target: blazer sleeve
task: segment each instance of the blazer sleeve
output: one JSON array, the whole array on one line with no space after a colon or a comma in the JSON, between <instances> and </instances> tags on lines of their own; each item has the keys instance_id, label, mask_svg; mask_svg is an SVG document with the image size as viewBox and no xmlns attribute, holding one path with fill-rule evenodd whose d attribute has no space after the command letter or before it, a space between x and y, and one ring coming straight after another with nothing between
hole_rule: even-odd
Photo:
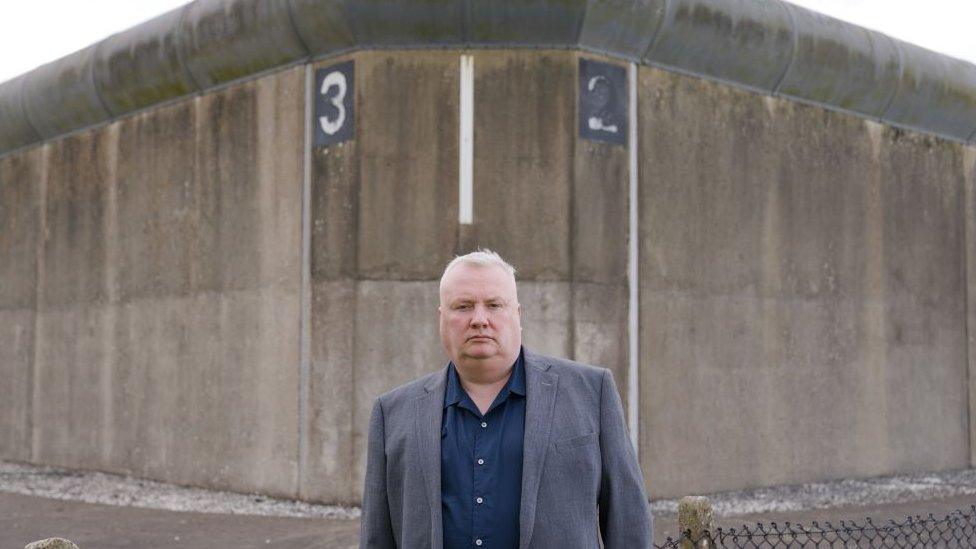
<instances>
[{"instance_id":1,"label":"blazer sleeve","mask_svg":"<svg viewBox=\"0 0 976 549\"><path fill-rule=\"evenodd\" d=\"M600 442L602 457L602 477L599 498L600 528L605 549L632 548L652 548L652 518L650 514L642 476L636 454L628 436L620 398L610 371L604 370L600 404Z\"/></svg>"},{"instance_id":2,"label":"blazer sleeve","mask_svg":"<svg viewBox=\"0 0 976 549\"><path fill-rule=\"evenodd\" d=\"M380 402L377 398L371 413L368 436L366 469L361 517L360 549L384 548L395 549L396 543L394 538L386 489L385 424L383 410Z\"/></svg>"}]
</instances>

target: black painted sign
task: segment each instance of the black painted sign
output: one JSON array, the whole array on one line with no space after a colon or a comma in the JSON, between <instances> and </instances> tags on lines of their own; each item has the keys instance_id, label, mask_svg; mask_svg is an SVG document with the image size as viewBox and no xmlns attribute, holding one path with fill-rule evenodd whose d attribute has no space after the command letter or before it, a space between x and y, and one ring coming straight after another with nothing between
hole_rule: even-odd
<instances>
[{"instance_id":1,"label":"black painted sign","mask_svg":"<svg viewBox=\"0 0 976 549\"><path fill-rule=\"evenodd\" d=\"M354 134L354 66L352 60L315 71L315 88L316 92L314 125L315 129L314 146L321 147L332 145L352 138Z\"/></svg>"},{"instance_id":2,"label":"black painted sign","mask_svg":"<svg viewBox=\"0 0 976 549\"><path fill-rule=\"evenodd\" d=\"M581 58L579 64L579 135L583 138L618 144L626 144L628 132L628 101L626 68L620 66Z\"/></svg>"}]
</instances>

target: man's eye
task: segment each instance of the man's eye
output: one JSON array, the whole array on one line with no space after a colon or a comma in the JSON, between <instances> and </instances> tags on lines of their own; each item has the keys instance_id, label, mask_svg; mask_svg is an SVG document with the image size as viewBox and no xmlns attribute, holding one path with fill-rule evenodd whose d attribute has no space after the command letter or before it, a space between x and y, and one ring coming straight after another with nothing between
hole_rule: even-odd
<instances>
[{"instance_id":1,"label":"man's eye","mask_svg":"<svg viewBox=\"0 0 976 549\"><path fill-rule=\"evenodd\" d=\"M487 306L492 309L500 309L502 306L502 304L500 303L489 303Z\"/></svg>"},{"instance_id":2,"label":"man's eye","mask_svg":"<svg viewBox=\"0 0 976 549\"><path fill-rule=\"evenodd\" d=\"M456 309L461 310L466 310L471 308L471 305L469 304L461 304L456 306Z\"/></svg>"}]
</instances>

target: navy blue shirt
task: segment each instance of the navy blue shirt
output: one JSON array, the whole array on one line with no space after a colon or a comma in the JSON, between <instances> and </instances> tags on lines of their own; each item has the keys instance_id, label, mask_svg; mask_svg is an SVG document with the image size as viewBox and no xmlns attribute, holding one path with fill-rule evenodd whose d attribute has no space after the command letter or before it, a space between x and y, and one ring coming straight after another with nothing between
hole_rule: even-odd
<instances>
[{"instance_id":1,"label":"navy blue shirt","mask_svg":"<svg viewBox=\"0 0 976 549\"><path fill-rule=\"evenodd\" d=\"M453 363L449 367L444 403L441 440L441 488L444 549L466 548L518 548L526 387L523 356L520 351L509 380L483 416L463 388Z\"/></svg>"}]
</instances>

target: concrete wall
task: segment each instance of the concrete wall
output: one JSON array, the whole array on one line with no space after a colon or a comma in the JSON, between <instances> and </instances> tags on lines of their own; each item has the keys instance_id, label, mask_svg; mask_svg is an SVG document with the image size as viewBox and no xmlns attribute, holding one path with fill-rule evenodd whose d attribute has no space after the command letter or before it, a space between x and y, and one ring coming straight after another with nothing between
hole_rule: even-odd
<instances>
[{"instance_id":1,"label":"concrete wall","mask_svg":"<svg viewBox=\"0 0 976 549\"><path fill-rule=\"evenodd\" d=\"M308 463L301 488L303 497L333 501L358 501L361 488L367 422L373 399L391 388L443 366L446 360L437 335L437 282L444 266L454 255L482 246L497 250L518 267L526 344L537 350L613 367L626 397L626 247L626 151L621 147L580 142L575 138L576 53L484 51L475 56L475 84L474 225L458 223L458 126L459 52L363 52L316 64L315 69L354 58L357 96L357 123L355 139L313 152L311 238L311 358ZM579 215L590 220L584 229L573 225Z\"/></svg>"},{"instance_id":2,"label":"concrete wall","mask_svg":"<svg viewBox=\"0 0 976 549\"><path fill-rule=\"evenodd\" d=\"M972 153L963 146L905 132L855 118L655 70L640 71L641 188L641 451L651 493L661 496L845 477L864 477L900 472L969 467L965 187L972 184Z\"/></svg>"},{"instance_id":3,"label":"concrete wall","mask_svg":"<svg viewBox=\"0 0 976 549\"><path fill-rule=\"evenodd\" d=\"M445 364L436 331L437 277L451 256L479 246L495 248L518 267L526 344L538 350L609 367L627 400L627 329L628 149L577 137L577 69L580 53L563 50L474 50L475 63L474 224L460 225L457 212L459 51L361 51L243 82L0 158L0 389L13 398L0 400L0 458L128 473L181 483L340 502L359 500L368 409L377 394ZM639 69L640 347L640 450L651 494L657 497L787 482L968 466L970 462L967 290L968 234L973 233L973 150L955 143L651 68ZM351 140L304 154L306 72L347 60L355 61L356 130ZM303 163L309 163L308 243L303 240Z\"/></svg>"},{"instance_id":4,"label":"concrete wall","mask_svg":"<svg viewBox=\"0 0 976 549\"><path fill-rule=\"evenodd\" d=\"M183 483L282 494L295 493L297 460L299 291L304 78L302 69L294 69L56 141L3 160L0 181L2 192L2 360L4 392L0 449L5 458L126 473Z\"/></svg>"}]
</instances>

